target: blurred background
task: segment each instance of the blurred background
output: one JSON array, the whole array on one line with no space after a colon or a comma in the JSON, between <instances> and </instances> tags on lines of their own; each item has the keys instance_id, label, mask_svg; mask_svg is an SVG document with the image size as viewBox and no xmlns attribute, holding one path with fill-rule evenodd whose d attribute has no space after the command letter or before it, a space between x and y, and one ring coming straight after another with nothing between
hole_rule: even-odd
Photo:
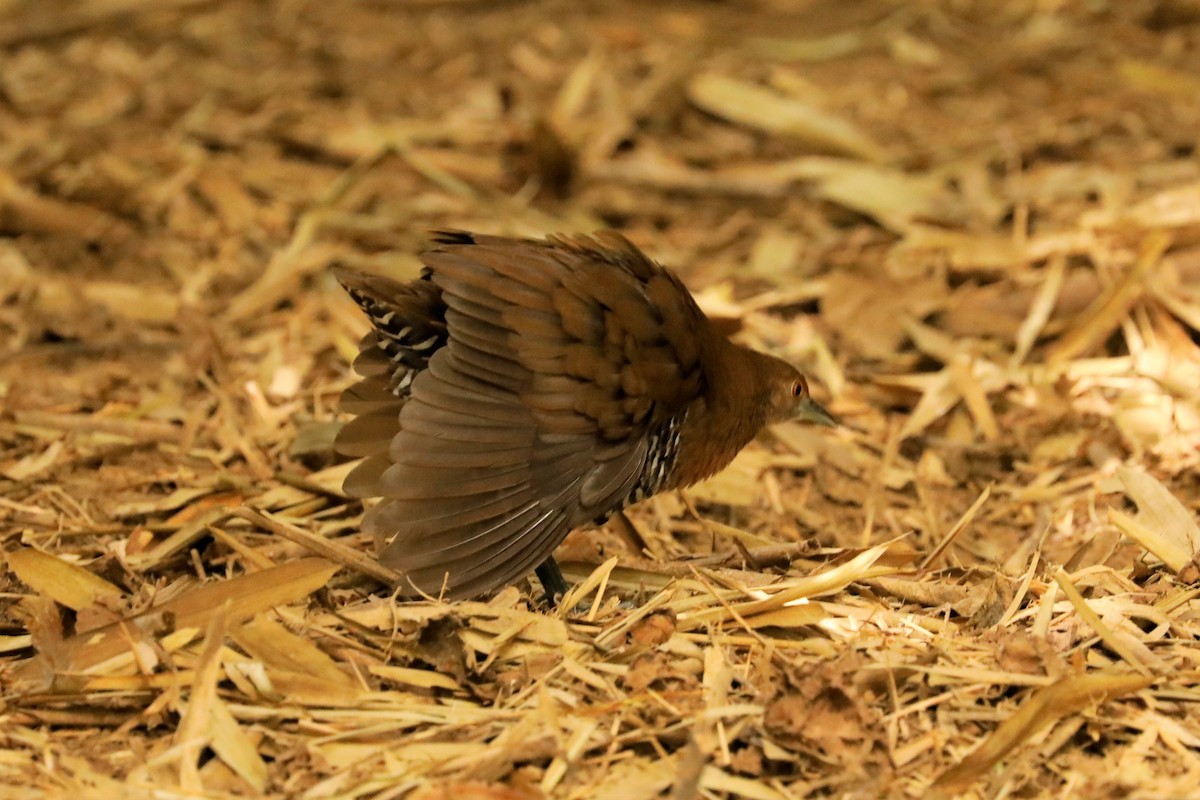
<instances>
[{"instance_id":1,"label":"blurred background","mask_svg":"<svg viewBox=\"0 0 1200 800\"><path fill-rule=\"evenodd\" d=\"M5 548L25 544L56 552L136 591L183 574L233 574L258 556L284 562L302 549L244 528L241 548L201 525L179 546L160 543L205 514L253 502L365 551L354 506L337 496L346 467L330 451L339 394L366 323L326 273L335 260L402 278L415 275L430 227L523 235L616 228L681 275L709 314L736 320L741 340L791 359L814 379L815 394L854 428L832 436L790 426L765 436L725 474L687 497L664 497L634 515L652 552L642 562L611 534L571 537L562 552L583 574L615 552L635 566L783 544L854 549L898 537L952 572L964 616L1012 601L1014 581L1037 559L1108 571L1150 593L1145 548L1103 510L1143 504L1123 467L1149 470L1176 504L1175 554L1192 557L1186 519L1200 504L1200 6L1188 0L759 0L691 2L474 2L470 0L0 0L0 523ZM827 754L809 775L905 773L923 787L940 764L927 730L882 734L857 716L837 747L800 723L792 733ZM1024 649L1039 675L1058 675L1081 634L1070 628L1054 653ZM874 588L894 606L937 618L951 599ZM5 630L24 637L18 584L6 577ZM948 738L972 743L985 731L967 720ZM704 520L744 532L735 547Z\"/></svg>"}]
</instances>

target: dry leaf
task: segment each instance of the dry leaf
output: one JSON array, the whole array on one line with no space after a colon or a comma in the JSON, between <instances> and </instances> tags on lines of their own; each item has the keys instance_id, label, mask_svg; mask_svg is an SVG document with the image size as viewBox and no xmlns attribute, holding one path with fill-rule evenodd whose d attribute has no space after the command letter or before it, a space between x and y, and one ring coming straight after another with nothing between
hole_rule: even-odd
<instances>
[{"instance_id":1,"label":"dry leaf","mask_svg":"<svg viewBox=\"0 0 1200 800\"><path fill-rule=\"evenodd\" d=\"M1138 513L1134 521L1147 540L1156 547L1151 550L1172 569L1177 571L1200 550L1200 528L1194 515L1160 482L1144 470L1121 466L1117 472L1127 494L1138 505ZM1113 508L1110 512L1118 524L1129 517ZM1129 534L1133 527L1120 526ZM1149 549L1147 541L1138 541Z\"/></svg>"},{"instance_id":2,"label":"dry leaf","mask_svg":"<svg viewBox=\"0 0 1200 800\"><path fill-rule=\"evenodd\" d=\"M89 671L110 660L132 654L128 633L135 630L149 636L161 630L169 619L175 629L204 628L215 612L228 602L227 624L236 624L272 607L297 601L324 585L340 567L320 559L308 558L231 579L211 582L192 589L160 605L126 620L71 637L63 641L55 666L60 670L80 673ZM41 666L36 660L30 660L16 670L17 677L28 680L39 674Z\"/></svg>"},{"instance_id":3,"label":"dry leaf","mask_svg":"<svg viewBox=\"0 0 1200 800\"><path fill-rule=\"evenodd\" d=\"M985 741L958 764L940 775L931 787L940 793L951 794L964 791L1010 751L1030 739L1042 728L1064 717L1129 693L1138 691L1151 685L1154 679L1138 675L1095 674L1065 678L1037 692L1021 706L1019 710L1000 725Z\"/></svg>"},{"instance_id":4,"label":"dry leaf","mask_svg":"<svg viewBox=\"0 0 1200 800\"><path fill-rule=\"evenodd\" d=\"M712 73L706 73L693 78L688 85L688 97L703 110L733 122L768 133L791 136L819 149L848 155L871 161L882 161L885 157L883 149L849 122L807 104L780 94L759 85Z\"/></svg>"},{"instance_id":5,"label":"dry leaf","mask_svg":"<svg viewBox=\"0 0 1200 800\"><path fill-rule=\"evenodd\" d=\"M81 567L64 561L52 555L30 548L21 548L7 553L8 565L20 580L36 592L44 595L69 608L78 611L93 607L99 602L115 602L124 597L124 591Z\"/></svg>"}]
</instances>

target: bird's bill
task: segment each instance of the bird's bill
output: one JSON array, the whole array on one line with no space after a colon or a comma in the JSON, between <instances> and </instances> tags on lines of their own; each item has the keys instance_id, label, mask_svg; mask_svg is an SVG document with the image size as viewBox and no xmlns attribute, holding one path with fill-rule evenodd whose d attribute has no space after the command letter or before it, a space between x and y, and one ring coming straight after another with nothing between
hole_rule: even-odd
<instances>
[{"instance_id":1,"label":"bird's bill","mask_svg":"<svg viewBox=\"0 0 1200 800\"><path fill-rule=\"evenodd\" d=\"M836 427L840 424L836 418L822 406L810 397L805 397L797 407L796 419L800 421L827 427Z\"/></svg>"}]
</instances>

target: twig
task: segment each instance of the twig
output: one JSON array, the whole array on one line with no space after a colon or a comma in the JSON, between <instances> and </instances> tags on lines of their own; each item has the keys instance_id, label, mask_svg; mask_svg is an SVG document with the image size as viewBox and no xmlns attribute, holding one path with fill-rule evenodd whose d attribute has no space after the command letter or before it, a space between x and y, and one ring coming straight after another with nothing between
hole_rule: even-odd
<instances>
[{"instance_id":1,"label":"twig","mask_svg":"<svg viewBox=\"0 0 1200 800\"><path fill-rule=\"evenodd\" d=\"M304 530L294 525L281 521L265 511L243 507L234 511L233 515L239 517L301 546L313 553L376 579L388 585L397 585L402 579L402 575L358 551Z\"/></svg>"},{"instance_id":2,"label":"twig","mask_svg":"<svg viewBox=\"0 0 1200 800\"><path fill-rule=\"evenodd\" d=\"M34 411L18 411L13 415L18 424L66 431L111 434L141 441L158 441L176 443L181 439L182 429L178 426L167 422L103 417L87 414L74 414Z\"/></svg>"}]
</instances>

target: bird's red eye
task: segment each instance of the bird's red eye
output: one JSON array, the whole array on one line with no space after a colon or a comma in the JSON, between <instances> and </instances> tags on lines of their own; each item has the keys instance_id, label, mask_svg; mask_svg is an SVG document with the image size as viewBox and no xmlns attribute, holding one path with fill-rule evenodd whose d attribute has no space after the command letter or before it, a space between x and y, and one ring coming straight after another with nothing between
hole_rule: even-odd
<instances>
[{"instance_id":1,"label":"bird's red eye","mask_svg":"<svg viewBox=\"0 0 1200 800\"><path fill-rule=\"evenodd\" d=\"M802 397L808 393L808 388L805 380L801 377L794 382L792 386L792 396L798 398Z\"/></svg>"}]
</instances>

